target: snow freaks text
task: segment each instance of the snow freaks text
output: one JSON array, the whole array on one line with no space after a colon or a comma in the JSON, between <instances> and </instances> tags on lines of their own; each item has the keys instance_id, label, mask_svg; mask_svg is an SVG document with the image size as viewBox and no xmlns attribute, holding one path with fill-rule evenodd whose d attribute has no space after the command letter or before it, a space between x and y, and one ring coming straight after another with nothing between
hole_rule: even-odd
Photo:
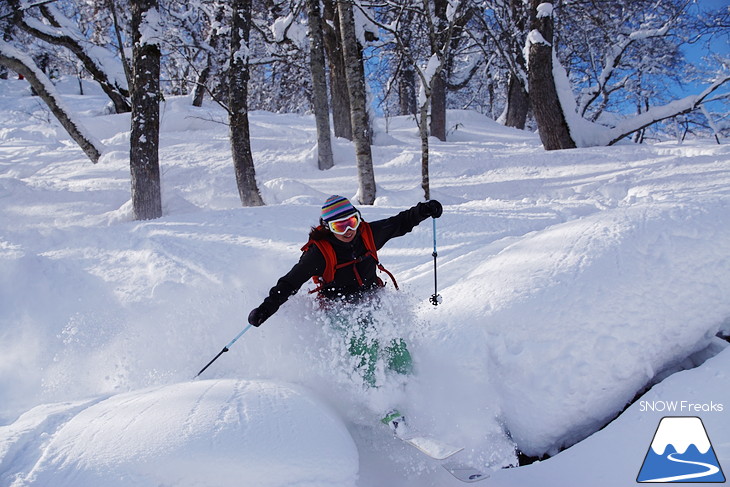
<instances>
[{"instance_id":1,"label":"snow freaks text","mask_svg":"<svg viewBox=\"0 0 730 487\"><path fill-rule=\"evenodd\" d=\"M639 412L659 412L682 413L688 413L686 414L705 412L723 412L725 406L721 403L710 402L708 403L699 403L683 400L675 400L671 401L659 400L651 401L643 400L639 402Z\"/></svg>"}]
</instances>

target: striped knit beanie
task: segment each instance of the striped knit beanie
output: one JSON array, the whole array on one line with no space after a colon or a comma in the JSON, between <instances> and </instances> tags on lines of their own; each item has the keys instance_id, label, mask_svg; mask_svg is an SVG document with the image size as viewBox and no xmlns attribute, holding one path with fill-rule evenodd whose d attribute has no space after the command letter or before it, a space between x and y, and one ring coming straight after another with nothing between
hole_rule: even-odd
<instances>
[{"instance_id":1,"label":"striped knit beanie","mask_svg":"<svg viewBox=\"0 0 730 487\"><path fill-rule=\"evenodd\" d=\"M350 203L348 199L338 195L332 195L327 199L322 207L321 214L321 219L326 222L339 219L354 213L358 210Z\"/></svg>"}]
</instances>

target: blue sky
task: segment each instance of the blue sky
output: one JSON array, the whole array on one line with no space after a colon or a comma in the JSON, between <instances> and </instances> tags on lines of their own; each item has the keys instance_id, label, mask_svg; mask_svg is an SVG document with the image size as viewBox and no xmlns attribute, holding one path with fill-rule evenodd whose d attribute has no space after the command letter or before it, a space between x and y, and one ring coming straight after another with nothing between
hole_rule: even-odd
<instances>
[{"instance_id":1,"label":"blue sky","mask_svg":"<svg viewBox=\"0 0 730 487\"><path fill-rule=\"evenodd\" d=\"M703 58L711 54L716 54L726 58L730 57L730 29L724 35L711 38L703 38L692 45L685 46L684 51L688 59L692 62L701 65L704 63ZM722 8L730 8L730 2L727 0L699 0L696 5L703 10L714 10ZM694 94L698 93L696 86L687 85L687 94Z\"/></svg>"}]
</instances>

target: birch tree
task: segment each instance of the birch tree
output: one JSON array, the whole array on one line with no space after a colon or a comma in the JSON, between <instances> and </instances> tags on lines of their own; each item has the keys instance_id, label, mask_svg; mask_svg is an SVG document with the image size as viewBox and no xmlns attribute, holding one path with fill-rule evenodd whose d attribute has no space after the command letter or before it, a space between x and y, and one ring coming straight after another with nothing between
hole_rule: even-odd
<instances>
[{"instance_id":1,"label":"birch tree","mask_svg":"<svg viewBox=\"0 0 730 487\"><path fill-rule=\"evenodd\" d=\"M358 182L358 191L357 196L360 204L371 205L375 202L376 191L371 148L371 132L367 106L367 98L361 48L356 35L352 0L338 0L337 2L346 69L346 76L349 95L353 135L353 140L357 162Z\"/></svg>"},{"instance_id":2,"label":"birch tree","mask_svg":"<svg viewBox=\"0 0 730 487\"><path fill-rule=\"evenodd\" d=\"M229 86L229 127L232 155L237 185L242 206L264 206L256 181L254 164L250 141L250 132L248 114L249 51L248 41L250 37L251 15L252 9L251 0L233 0L231 5L233 14L232 19L231 32Z\"/></svg>"},{"instance_id":3,"label":"birch tree","mask_svg":"<svg viewBox=\"0 0 730 487\"><path fill-rule=\"evenodd\" d=\"M327 89L324 44L319 0L307 0L307 8L309 31L310 55L310 66L312 78L312 94L317 132L318 166L320 170L330 169L334 164L331 142L329 118L329 106Z\"/></svg>"}]
</instances>

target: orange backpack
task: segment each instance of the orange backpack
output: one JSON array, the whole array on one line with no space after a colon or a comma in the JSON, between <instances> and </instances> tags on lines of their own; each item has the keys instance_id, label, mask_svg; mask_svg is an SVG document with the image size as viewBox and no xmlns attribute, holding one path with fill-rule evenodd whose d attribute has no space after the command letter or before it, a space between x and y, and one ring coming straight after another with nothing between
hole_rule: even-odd
<instances>
[{"instance_id":1,"label":"orange backpack","mask_svg":"<svg viewBox=\"0 0 730 487\"><path fill-rule=\"evenodd\" d=\"M325 270L321 276L313 276L313 281L317 287L309 293L318 292L327 284L334 280L335 272L339 269L349 266L353 266L354 273L359 285L362 287L363 283L355 265L368 256L374 259L378 269L386 273L392 281L396 289L398 289L397 283L392 273L387 270L379 261L371 227L367 222L362 221L360 225L363 242L366 248L366 253L356 259L343 263L337 263L336 254L330 242L323 240L310 240L302 247L301 251L306 251L310 248L312 244L316 245L325 259ZM382 287L386 284L378 277L378 285Z\"/></svg>"}]
</instances>

